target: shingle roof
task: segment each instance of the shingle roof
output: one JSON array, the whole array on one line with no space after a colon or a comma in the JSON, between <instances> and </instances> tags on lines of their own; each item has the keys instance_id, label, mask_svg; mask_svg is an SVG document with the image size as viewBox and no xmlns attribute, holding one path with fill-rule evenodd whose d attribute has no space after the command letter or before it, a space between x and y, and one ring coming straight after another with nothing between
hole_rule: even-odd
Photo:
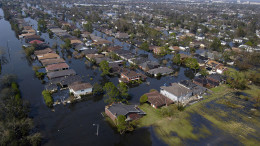
<instances>
[{"instance_id":1,"label":"shingle roof","mask_svg":"<svg viewBox=\"0 0 260 146\"><path fill-rule=\"evenodd\" d=\"M163 86L160 88L178 97L179 97L189 94L187 93L191 93L191 89L190 91L189 89L182 86L176 83L173 83L172 86L170 86L166 87L168 86Z\"/></svg>"},{"instance_id":2,"label":"shingle roof","mask_svg":"<svg viewBox=\"0 0 260 146\"><path fill-rule=\"evenodd\" d=\"M60 58L56 59L46 59L41 61L42 65L45 66L53 64L63 63L66 61L64 59Z\"/></svg>"},{"instance_id":3,"label":"shingle roof","mask_svg":"<svg viewBox=\"0 0 260 146\"><path fill-rule=\"evenodd\" d=\"M159 73L164 75L165 74L169 74L173 72L173 70L167 67L161 67L153 69L152 69L147 72L150 74L159 74Z\"/></svg>"},{"instance_id":4,"label":"shingle roof","mask_svg":"<svg viewBox=\"0 0 260 146\"><path fill-rule=\"evenodd\" d=\"M161 94L157 91L152 91L154 92L146 93L144 94L148 96L148 102L156 106L157 107L158 107L162 106L166 104L168 105L174 102L170 99Z\"/></svg>"},{"instance_id":5,"label":"shingle roof","mask_svg":"<svg viewBox=\"0 0 260 146\"><path fill-rule=\"evenodd\" d=\"M122 103L115 103L113 104L107 108L111 113L117 116L122 115L128 115L126 114L131 113L146 114L143 111L136 107L138 106L134 105L126 105Z\"/></svg>"},{"instance_id":6,"label":"shingle roof","mask_svg":"<svg viewBox=\"0 0 260 146\"><path fill-rule=\"evenodd\" d=\"M64 70L60 71L52 72L47 73L47 77L50 79L61 77L72 75L76 75L76 72L72 69L68 69L70 70Z\"/></svg>"},{"instance_id":7,"label":"shingle roof","mask_svg":"<svg viewBox=\"0 0 260 146\"><path fill-rule=\"evenodd\" d=\"M70 85L69 84L69 88L75 91L84 90L85 89L92 88L92 85L89 83L74 83Z\"/></svg>"},{"instance_id":8,"label":"shingle roof","mask_svg":"<svg viewBox=\"0 0 260 146\"><path fill-rule=\"evenodd\" d=\"M59 70L67 68L69 68L69 65L66 63L60 63L58 64L52 64L45 67L46 69L46 71L50 71Z\"/></svg>"}]
</instances>

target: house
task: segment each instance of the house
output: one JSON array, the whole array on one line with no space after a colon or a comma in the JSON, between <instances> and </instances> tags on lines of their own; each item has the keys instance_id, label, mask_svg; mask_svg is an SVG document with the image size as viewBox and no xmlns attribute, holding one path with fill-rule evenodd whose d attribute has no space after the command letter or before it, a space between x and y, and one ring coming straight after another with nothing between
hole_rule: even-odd
<instances>
[{"instance_id":1,"label":"house","mask_svg":"<svg viewBox=\"0 0 260 146\"><path fill-rule=\"evenodd\" d=\"M218 66L221 65L219 62L212 60L208 60L206 64L206 67L212 68L213 71L216 71Z\"/></svg>"},{"instance_id":2,"label":"house","mask_svg":"<svg viewBox=\"0 0 260 146\"><path fill-rule=\"evenodd\" d=\"M87 53L86 58L90 60L95 60L97 58L103 58L105 56L101 54L88 54Z\"/></svg>"},{"instance_id":3,"label":"house","mask_svg":"<svg viewBox=\"0 0 260 146\"><path fill-rule=\"evenodd\" d=\"M165 105L167 106L173 103L174 102L170 99L161 94L157 91L153 91L153 92L146 93L144 94L148 97L147 101L151 104L152 107L157 108L161 107Z\"/></svg>"},{"instance_id":4,"label":"house","mask_svg":"<svg viewBox=\"0 0 260 146\"><path fill-rule=\"evenodd\" d=\"M39 61L41 62L43 66L47 66L53 64L65 63L65 60L61 58L57 58L59 59L47 59Z\"/></svg>"},{"instance_id":5,"label":"house","mask_svg":"<svg viewBox=\"0 0 260 146\"><path fill-rule=\"evenodd\" d=\"M161 47L157 46L152 46L148 48L152 48L153 52L153 53L159 55L157 54L161 54L163 49Z\"/></svg>"},{"instance_id":6,"label":"house","mask_svg":"<svg viewBox=\"0 0 260 146\"><path fill-rule=\"evenodd\" d=\"M122 47L120 46L112 46L105 49L109 52L114 52L116 50L122 49Z\"/></svg>"},{"instance_id":7,"label":"house","mask_svg":"<svg viewBox=\"0 0 260 146\"><path fill-rule=\"evenodd\" d=\"M148 71L146 72L150 74L150 75L154 75L155 77L161 75L167 75L173 73L173 70L167 67L157 67L159 68L155 68Z\"/></svg>"},{"instance_id":8,"label":"house","mask_svg":"<svg viewBox=\"0 0 260 146\"><path fill-rule=\"evenodd\" d=\"M62 77L73 75L76 75L76 72L72 69L67 69L69 70L64 70L52 72L48 72L47 75L48 78L51 79Z\"/></svg>"},{"instance_id":9,"label":"house","mask_svg":"<svg viewBox=\"0 0 260 146\"><path fill-rule=\"evenodd\" d=\"M45 42L38 40L37 40L33 40L28 43L33 44L41 44Z\"/></svg>"},{"instance_id":10,"label":"house","mask_svg":"<svg viewBox=\"0 0 260 146\"><path fill-rule=\"evenodd\" d=\"M194 58L196 58L199 64L199 66L205 66L205 65L208 60L208 58L200 55L198 54L194 54Z\"/></svg>"},{"instance_id":11,"label":"house","mask_svg":"<svg viewBox=\"0 0 260 146\"><path fill-rule=\"evenodd\" d=\"M112 103L114 104L105 107L105 112L108 117L114 122L116 123L117 121L117 117L121 115L125 116L126 117L126 121L130 121L139 119L144 115L146 114L140 109L139 109L137 105L126 105L122 103Z\"/></svg>"},{"instance_id":12,"label":"house","mask_svg":"<svg viewBox=\"0 0 260 146\"><path fill-rule=\"evenodd\" d=\"M213 81L215 80L210 80L204 77L200 77L193 79L193 83L194 83L200 86L208 88L212 88L218 86L219 84L220 83Z\"/></svg>"},{"instance_id":13,"label":"house","mask_svg":"<svg viewBox=\"0 0 260 146\"><path fill-rule=\"evenodd\" d=\"M223 83L227 82L226 81L226 77L222 75L218 74L211 74L206 77L208 78L206 79L211 80L220 84Z\"/></svg>"},{"instance_id":14,"label":"house","mask_svg":"<svg viewBox=\"0 0 260 146\"><path fill-rule=\"evenodd\" d=\"M183 80L178 83L178 84L191 90L192 92L192 96L196 96L201 97L201 95L207 91L208 91L208 89L202 86L198 85L192 82L194 81L191 80Z\"/></svg>"},{"instance_id":15,"label":"house","mask_svg":"<svg viewBox=\"0 0 260 146\"><path fill-rule=\"evenodd\" d=\"M128 39L129 37L130 36L126 33L123 33L119 32L115 34L115 38L122 39Z\"/></svg>"},{"instance_id":16,"label":"house","mask_svg":"<svg viewBox=\"0 0 260 146\"><path fill-rule=\"evenodd\" d=\"M75 50L79 51L77 52L89 49L88 47L83 44L79 44L75 46Z\"/></svg>"},{"instance_id":17,"label":"house","mask_svg":"<svg viewBox=\"0 0 260 146\"><path fill-rule=\"evenodd\" d=\"M57 64L52 64L45 67L46 71L46 72L50 72L55 71L65 70L69 69L69 65L66 63L59 63Z\"/></svg>"},{"instance_id":18,"label":"house","mask_svg":"<svg viewBox=\"0 0 260 146\"><path fill-rule=\"evenodd\" d=\"M123 82L127 83L131 81L141 80L142 78L140 77L142 77L140 73L136 73L135 71L129 70L123 70L125 71L121 72L121 78L119 78L119 82Z\"/></svg>"},{"instance_id":19,"label":"house","mask_svg":"<svg viewBox=\"0 0 260 146\"><path fill-rule=\"evenodd\" d=\"M58 54L54 53L46 53L48 54L37 55L37 57L40 61L48 59L59 59L60 57Z\"/></svg>"},{"instance_id":20,"label":"house","mask_svg":"<svg viewBox=\"0 0 260 146\"><path fill-rule=\"evenodd\" d=\"M220 64L216 67L216 72L220 74L221 74L225 71L228 70L224 65Z\"/></svg>"},{"instance_id":21,"label":"house","mask_svg":"<svg viewBox=\"0 0 260 146\"><path fill-rule=\"evenodd\" d=\"M52 92L56 92L58 90L58 86L56 84L52 84L50 83L46 85L45 86L45 90Z\"/></svg>"},{"instance_id":22,"label":"house","mask_svg":"<svg viewBox=\"0 0 260 146\"><path fill-rule=\"evenodd\" d=\"M172 83L172 85L170 86L162 86L160 92L163 95L175 102L182 102L182 103L189 99L192 95L192 91L191 90L176 83Z\"/></svg>"},{"instance_id":23,"label":"house","mask_svg":"<svg viewBox=\"0 0 260 146\"><path fill-rule=\"evenodd\" d=\"M145 71L151 70L152 69L157 68L161 65L157 62L155 61L147 61L138 65L139 67L140 68Z\"/></svg>"},{"instance_id":24,"label":"house","mask_svg":"<svg viewBox=\"0 0 260 146\"><path fill-rule=\"evenodd\" d=\"M62 88L65 88L69 86L67 85L70 85L76 82L79 82L77 83L82 82L82 78L78 75L71 75L73 76L68 76L63 78L59 83L60 84Z\"/></svg>"},{"instance_id":25,"label":"house","mask_svg":"<svg viewBox=\"0 0 260 146\"><path fill-rule=\"evenodd\" d=\"M180 48L177 46L170 46L169 49L173 51L180 51Z\"/></svg>"},{"instance_id":26,"label":"house","mask_svg":"<svg viewBox=\"0 0 260 146\"><path fill-rule=\"evenodd\" d=\"M70 85L69 84L69 89L70 93L72 93L75 95L73 96L80 97L82 95L84 95L92 93L92 85L89 83L80 83L76 82L74 83Z\"/></svg>"},{"instance_id":27,"label":"house","mask_svg":"<svg viewBox=\"0 0 260 146\"><path fill-rule=\"evenodd\" d=\"M53 50L51 48L47 48L43 50L38 50L34 51L34 55L37 55L35 56L40 55L41 55L49 53L53 53Z\"/></svg>"}]
</instances>

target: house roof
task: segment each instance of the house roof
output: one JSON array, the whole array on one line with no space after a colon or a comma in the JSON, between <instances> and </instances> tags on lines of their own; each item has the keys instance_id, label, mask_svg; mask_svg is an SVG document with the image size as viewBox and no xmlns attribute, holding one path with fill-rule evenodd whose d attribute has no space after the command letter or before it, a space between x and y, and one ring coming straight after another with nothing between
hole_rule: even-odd
<instances>
[{"instance_id":1,"label":"house roof","mask_svg":"<svg viewBox=\"0 0 260 146\"><path fill-rule=\"evenodd\" d=\"M58 86L55 84L47 84L46 86L45 84L45 89L49 91L56 90L58 89Z\"/></svg>"},{"instance_id":2,"label":"house roof","mask_svg":"<svg viewBox=\"0 0 260 146\"><path fill-rule=\"evenodd\" d=\"M66 63L61 63L57 64L52 64L45 67L46 70L48 71L61 70L59 69L69 68L69 65Z\"/></svg>"},{"instance_id":3,"label":"house roof","mask_svg":"<svg viewBox=\"0 0 260 146\"><path fill-rule=\"evenodd\" d=\"M50 53L53 51L51 48L47 48L43 50L38 50L34 51L34 55L40 55Z\"/></svg>"},{"instance_id":4,"label":"house roof","mask_svg":"<svg viewBox=\"0 0 260 146\"><path fill-rule=\"evenodd\" d=\"M113 103L113 104L107 107L106 107L113 115L117 116L122 115L126 116L127 114L132 113L145 114L142 110L137 107L137 105L126 105L122 103Z\"/></svg>"},{"instance_id":5,"label":"house roof","mask_svg":"<svg viewBox=\"0 0 260 146\"><path fill-rule=\"evenodd\" d=\"M35 44L41 44L45 42L38 40L33 40L28 43L33 44L37 43Z\"/></svg>"},{"instance_id":6,"label":"house roof","mask_svg":"<svg viewBox=\"0 0 260 146\"><path fill-rule=\"evenodd\" d=\"M217 74L211 74L207 76L208 79L212 79L220 82L226 79L225 78L223 75Z\"/></svg>"},{"instance_id":7,"label":"house roof","mask_svg":"<svg viewBox=\"0 0 260 146\"><path fill-rule=\"evenodd\" d=\"M213 67L215 67L220 64L220 63L213 60L209 60L207 63L207 65L209 65Z\"/></svg>"},{"instance_id":8,"label":"house roof","mask_svg":"<svg viewBox=\"0 0 260 146\"><path fill-rule=\"evenodd\" d=\"M76 82L74 83L70 85L69 84L69 88L75 91L86 90L84 89L92 88L92 85L89 83L80 83Z\"/></svg>"},{"instance_id":9,"label":"house roof","mask_svg":"<svg viewBox=\"0 0 260 146\"><path fill-rule=\"evenodd\" d=\"M154 61L147 61L145 62L140 64L139 66L140 66L144 69L153 69L160 66L160 64L158 62Z\"/></svg>"},{"instance_id":10,"label":"house roof","mask_svg":"<svg viewBox=\"0 0 260 146\"><path fill-rule=\"evenodd\" d=\"M47 73L47 77L50 79L61 77L73 75L76 75L76 72L72 69L67 69L69 70L65 70L52 72Z\"/></svg>"},{"instance_id":11,"label":"house roof","mask_svg":"<svg viewBox=\"0 0 260 146\"><path fill-rule=\"evenodd\" d=\"M144 94L147 95L148 99L148 102L157 107L159 107L165 105L165 104L168 105L174 102L170 99L161 94L157 91L152 91L154 92L146 93Z\"/></svg>"},{"instance_id":12,"label":"house roof","mask_svg":"<svg viewBox=\"0 0 260 146\"><path fill-rule=\"evenodd\" d=\"M45 66L53 64L64 63L65 61L65 60L61 58L55 59L57 58L53 59L49 59L41 60L42 65Z\"/></svg>"},{"instance_id":13,"label":"house roof","mask_svg":"<svg viewBox=\"0 0 260 146\"><path fill-rule=\"evenodd\" d=\"M82 80L82 78L78 75L72 75L74 76L70 76L63 78L60 82L60 83L62 86L67 85L73 84L73 83L77 82L81 82Z\"/></svg>"},{"instance_id":14,"label":"house roof","mask_svg":"<svg viewBox=\"0 0 260 146\"><path fill-rule=\"evenodd\" d=\"M178 97L180 97L184 95L188 95L186 94L191 93L191 92L192 91L187 88L180 85L176 83L172 83L172 85L170 86L163 86L160 88Z\"/></svg>"},{"instance_id":15,"label":"house roof","mask_svg":"<svg viewBox=\"0 0 260 146\"><path fill-rule=\"evenodd\" d=\"M173 70L167 67L161 67L153 69L152 69L147 72L150 74L159 74L159 73L164 75L165 74L169 74L173 72Z\"/></svg>"},{"instance_id":16,"label":"house roof","mask_svg":"<svg viewBox=\"0 0 260 146\"><path fill-rule=\"evenodd\" d=\"M130 70L127 70L120 73L128 77L128 78L137 77L135 76L140 76L140 74L139 74L134 71Z\"/></svg>"},{"instance_id":17,"label":"house roof","mask_svg":"<svg viewBox=\"0 0 260 146\"><path fill-rule=\"evenodd\" d=\"M39 60L49 59L56 58L60 58L60 56L58 54L54 53L46 53L48 54L38 55L37 56Z\"/></svg>"}]
</instances>

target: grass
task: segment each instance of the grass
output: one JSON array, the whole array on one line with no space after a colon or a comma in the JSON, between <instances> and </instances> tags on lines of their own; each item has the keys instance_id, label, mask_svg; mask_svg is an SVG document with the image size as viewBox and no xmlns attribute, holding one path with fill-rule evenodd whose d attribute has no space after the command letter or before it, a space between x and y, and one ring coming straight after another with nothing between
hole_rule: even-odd
<instances>
[{"instance_id":1,"label":"grass","mask_svg":"<svg viewBox=\"0 0 260 146\"><path fill-rule=\"evenodd\" d=\"M241 112L245 106L244 104L250 102L243 99L235 98L233 92L244 92L252 96L256 96L259 91L259 87L252 85L248 86L251 88L242 91L230 89L227 85L223 85L210 89L214 92L208 96L203 100L186 108L183 112L178 111L170 117L162 116L162 109L153 109L150 105L146 104L141 105L140 107L147 115L142 118L137 122L139 127L149 126L153 126L157 136L165 142L170 145L183 145L185 141L189 139L196 141L211 135L214 131L210 131L208 127L202 124L198 127L194 127L191 122L201 122L199 121L191 121L190 114L196 113L205 118L205 121L221 131L225 134L230 135L245 145L259 145L260 143L259 138L257 138L260 134L259 130L260 128L260 119L258 115L260 110L255 110L247 113ZM196 129L196 133L193 131ZM253 116L250 118L248 117Z\"/></svg>"}]
</instances>

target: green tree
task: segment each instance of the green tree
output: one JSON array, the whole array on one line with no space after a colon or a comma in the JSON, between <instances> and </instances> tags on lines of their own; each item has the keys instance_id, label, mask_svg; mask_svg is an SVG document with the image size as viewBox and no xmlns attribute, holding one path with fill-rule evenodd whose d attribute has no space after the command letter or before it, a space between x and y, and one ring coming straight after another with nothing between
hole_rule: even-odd
<instances>
[{"instance_id":1,"label":"green tree","mask_svg":"<svg viewBox=\"0 0 260 146\"><path fill-rule=\"evenodd\" d=\"M110 71L109 63L105 60L104 60L102 61L101 61L99 65L102 72L101 76L102 74L102 76L109 75L110 74L109 70Z\"/></svg>"},{"instance_id":2,"label":"green tree","mask_svg":"<svg viewBox=\"0 0 260 146\"><path fill-rule=\"evenodd\" d=\"M104 91L103 92L103 88L99 83L95 83L93 86L93 93L92 91L93 95L98 95L103 93Z\"/></svg>"},{"instance_id":3,"label":"green tree","mask_svg":"<svg viewBox=\"0 0 260 146\"><path fill-rule=\"evenodd\" d=\"M84 30L92 33L93 31L93 27L91 22L87 22L87 24L84 24L83 27Z\"/></svg>"},{"instance_id":4,"label":"green tree","mask_svg":"<svg viewBox=\"0 0 260 146\"><path fill-rule=\"evenodd\" d=\"M202 69L201 69L199 73L203 76L207 76L209 74L205 68L204 68Z\"/></svg>"},{"instance_id":5,"label":"green tree","mask_svg":"<svg viewBox=\"0 0 260 146\"><path fill-rule=\"evenodd\" d=\"M140 49L147 51L149 51L149 45L147 41L144 42L140 45Z\"/></svg>"},{"instance_id":6,"label":"green tree","mask_svg":"<svg viewBox=\"0 0 260 146\"><path fill-rule=\"evenodd\" d=\"M185 61L185 65L190 68L195 70L195 72L198 68L199 70L199 65L197 60L194 58L186 58Z\"/></svg>"},{"instance_id":7,"label":"green tree","mask_svg":"<svg viewBox=\"0 0 260 146\"><path fill-rule=\"evenodd\" d=\"M103 88L106 93L105 96L106 97L108 98L104 101L107 102L108 104L112 104L113 102L117 102L121 101L120 97L120 93L118 89L116 87L112 82L108 82L108 84L107 82Z\"/></svg>"},{"instance_id":8,"label":"green tree","mask_svg":"<svg viewBox=\"0 0 260 146\"><path fill-rule=\"evenodd\" d=\"M120 134L122 134L127 130L127 126L126 117L124 115L120 115L118 116L117 117L117 129L119 133L120 131Z\"/></svg>"},{"instance_id":9,"label":"green tree","mask_svg":"<svg viewBox=\"0 0 260 146\"><path fill-rule=\"evenodd\" d=\"M177 64L178 65L182 64L181 63L181 58L180 54L175 54L173 58L173 63Z\"/></svg>"},{"instance_id":10,"label":"green tree","mask_svg":"<svg viewBox=\"0 0 260 146\"><path fill-rule=\"evenodd\" d=\"M42 94L44 98L44 100L45 102L48 107L52 107L53 105L53 99L50 92L46 90L45 90L41 92L43 93Z\"/></svg>"},{"instance_id":11,"label":"green tree","mask_svg":"<svg viewBox=\"0 0 260 146\"><path fill-rule=\"evenodd\" d=\"M149 97L145 94L141 96L140 99L140 103L142 104L146 102L147 102L148 98Z\"/></svg>"},{"instance_id":12,"label":"green tree","mask_svg":"<svg viewBox=\"0 0 260 146\"><path fill-rule=\"evenodd\" d=\"M128 91L128 87L125 83L121 82L118 84L118 89L120 93L121 97L126 98L129 96Z\"/></svg>"},{"instance_id":13,"label":"green tree","mask_svg":"<svg viewBox=\"0 0 260 146\"><path fill-rule=\"evenodd\" d=\"M217 38L215 38L211 44L210 47L213 51L223 52L223 49L221 45L221 41Z\"/></svg>"}]
</instances>

